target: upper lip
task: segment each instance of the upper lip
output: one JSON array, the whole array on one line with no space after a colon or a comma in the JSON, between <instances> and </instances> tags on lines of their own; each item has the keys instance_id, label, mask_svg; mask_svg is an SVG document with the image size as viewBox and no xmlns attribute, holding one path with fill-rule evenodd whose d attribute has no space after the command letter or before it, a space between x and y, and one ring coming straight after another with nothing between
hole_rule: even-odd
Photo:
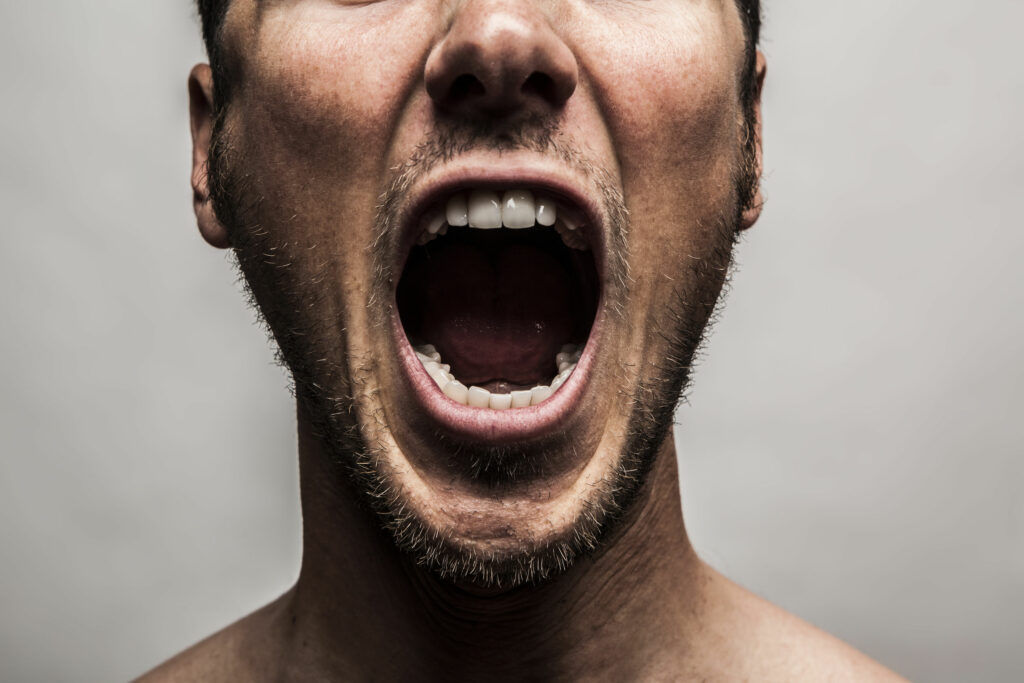
<instances>
[{"instance_id":1,"label":"upper lip","mask_svg":"<svg viewBox=\"0 0 1024 683\"><path fill-rule=\"evenodd\" d=\"M601 205L594 197L595 192L587 192L580 186L582 181L573 175L529 166L495 168L480 164L467 164L427 177L411 191L410 197L400 215L400 237L398 241L397 268L396 273L400 273L422 229L420 219L430 207L444 201L456 192L473 189L506 189L520 187L543 192L578 209L585 216L585 223L581 228L585 233L593 250L600 280L604 281L606 233L606 223ZM397 277L392 287L397 287Z\"/></svg>"}]
</instances>

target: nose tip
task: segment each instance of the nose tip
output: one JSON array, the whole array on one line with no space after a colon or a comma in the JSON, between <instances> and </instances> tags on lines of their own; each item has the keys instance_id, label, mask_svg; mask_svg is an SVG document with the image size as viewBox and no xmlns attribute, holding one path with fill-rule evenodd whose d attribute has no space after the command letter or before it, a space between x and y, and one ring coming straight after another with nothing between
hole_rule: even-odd
<instances>
[{"instance_id":1,"label":"nose tip","mask_svg":"<svg viewBox=\"0 0 1024 683\"><path fill-rule=\"evenodd\" d=\"M575 91L578 80L578 66L574 55L531 0L467 0L457 11L448 33L429 55L425 68L426 91L439 108L449 113L470 117L504 115L525 111L548 113L562 108Z\"/></svg>"}]
</instances>

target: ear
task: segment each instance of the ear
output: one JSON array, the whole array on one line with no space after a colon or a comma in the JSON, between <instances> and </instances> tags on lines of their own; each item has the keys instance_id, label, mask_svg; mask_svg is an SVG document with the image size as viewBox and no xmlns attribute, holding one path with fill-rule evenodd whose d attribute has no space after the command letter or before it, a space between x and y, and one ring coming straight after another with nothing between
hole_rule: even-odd
<instances>
[{"instance_id":1,"label":"ear","mask_svg":"<svg viewBox=\"0 0 1024 683\"><path fill-rule=\"evenodd\" d=\"M754 106L755 127L753 131L755 135L755 159L757 183L756 193L750 205L744 209L741 219L740 229L745 230L753 226L759 218L764 202L760 180L763 170L762 121L762 112L761 99L766 72L766 60L764 55L761 51L757 51L756 58L756 95Z\"/></svg>"},{"instance_id":2,"label":"ear","mask_svg":"<svg viewBox=\"0 0 1024 683\"><path fill-rule=\"evenodd\" d=\"M213 246L219 248L226 248L230 246L227 231L215 215L209 189L208 166L214 118L212 70L208 64L198 64L190 72L188 83L191 133L193 142L191 184L193 191L193 204L199 230L204 239Z\"/></svg>"}]
</instances>

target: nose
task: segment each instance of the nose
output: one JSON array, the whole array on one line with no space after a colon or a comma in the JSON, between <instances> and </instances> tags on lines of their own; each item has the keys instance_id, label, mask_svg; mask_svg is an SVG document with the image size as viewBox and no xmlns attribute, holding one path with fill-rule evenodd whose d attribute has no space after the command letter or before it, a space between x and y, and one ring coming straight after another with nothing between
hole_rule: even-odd
<instances>
[{"instance_id":1,"label":"nose","mask_svg":"<svg viewBox=\"0 0 1024 683\"><path fill-rule=\"evenodd\" d=\"M438 108L448 113L467 118L481 118L527 113L549 114L561 109L574 92L578 82L578 65L574 54L556 32L534 0L465 0L457 5L452 23L446 35L432 50L425 65L425 82L428 93Z\"/></svg>"}]
</instances>

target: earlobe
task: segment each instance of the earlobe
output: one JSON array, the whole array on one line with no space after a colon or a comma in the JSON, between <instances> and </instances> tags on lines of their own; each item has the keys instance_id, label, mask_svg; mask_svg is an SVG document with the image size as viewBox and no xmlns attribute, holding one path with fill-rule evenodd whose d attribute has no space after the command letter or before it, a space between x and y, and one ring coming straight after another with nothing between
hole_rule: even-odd
<instances>
[{"instance_id":1,"label":"earlobe","mask_svg":"<svg viewBox=\"0 0 1024 683\"><path fill-rule=\"evenodd\" d=\"M193 204L199 230L204 239L213 246L219 248L226 248L230 246L227 231L215 215L210 195L208 172L208 163L212 138L214 116L212 71L208 64L199 64L192 69L188 81L191 132L193 144L191 182L193 193Z\"/></svg>"},{"instance_id":2,"label":"earlobe","mask_svg":"<svg viewBox=\"0 0 1024 683\"><path fill-rule=\"evenodd\" d=\"M762 52L758 51L756 55L756 95L754 103L754 122L755 150L754 169L757 185L755 194L749 205L744 208L741 219L740 229L745 230L753 226L760 216L764 201L762 192L761 181L763 170L762 106L761 99L766 72L766 59Z\"/></svg>"}]
</instances>

